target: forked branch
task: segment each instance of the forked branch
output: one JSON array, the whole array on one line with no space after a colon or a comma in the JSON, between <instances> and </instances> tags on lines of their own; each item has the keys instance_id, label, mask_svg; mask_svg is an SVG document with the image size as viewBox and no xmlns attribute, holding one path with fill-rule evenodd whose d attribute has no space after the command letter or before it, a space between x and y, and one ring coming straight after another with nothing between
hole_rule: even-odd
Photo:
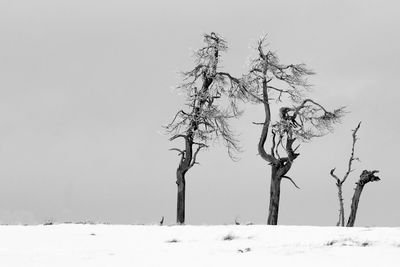
<instances>
[{"instance_id":1,"label":"forked branch","mask_svg":"<svg viewBox=\"0 0 400 267\"><path fill-rule=\"evenodd\" d=\"M338 178L336 174L334 173L336 169L337 168L333 168L330 172L330 175L335 179L336 179L339 184L343 184L346 180L351 172L353 171L352 167L353 161L358 160L360 160L356 157L355 156L355 146L358 139L357 137L357 133L361 125L361 121L360 121L355 129L352 130L352 145L350 157L348 162L348 166L347 170L342 179Z\"/></svg>"},{"instance_id":2,"label":"forked branch","mask_svg":"<svg viewBox=\"0 0 400 267\"><path fill-rule=\"evenodd\" d=\"M201 143L197 144L197 148L193 155L192 162L190 164L190 168L194 166L196 164L200 164L195 160L197 160L197 156L200 150L203 148L207 147L207 145L203 144L199 144Z\"/></svg>"}]
</instances>

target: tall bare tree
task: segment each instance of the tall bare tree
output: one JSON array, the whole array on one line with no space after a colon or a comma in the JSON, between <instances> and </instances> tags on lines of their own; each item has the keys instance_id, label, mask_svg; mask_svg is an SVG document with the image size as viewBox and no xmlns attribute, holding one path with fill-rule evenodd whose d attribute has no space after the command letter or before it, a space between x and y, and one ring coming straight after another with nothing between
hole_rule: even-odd
<instances>
[{"instance_id":1,"label":"tall bare tree","mask_svg":"<svg viewBox=\"0 0 400 267\"><path fill-rule=\"evenodd\" d=\"M287 175L295 159L300 155L296 152L300 145L295 146L295 141L308 141L315 137L322 136L331 130L334 123L338 122L344 111L342 107L331 112L315 101L304 96L310 86L306 78L314 73L303 64L292 64L286 65L281 63L276 53L271 51L267 51L266 36L257 41L257 56L251 60L249 73L244 76L243 90L252 102L263 104L264 108L265 118L262 123L255 123L262 126L261 135L258 144L258 150L260 157L268 163L271 167L270 199L267 223L273 225L278 224L278 219L281 183L282 179L287 179L297 186L293 180ZM280 118L272 124L271 104L283 103L285 97L291 104L280 108L279 112ZM265 148L269 134L271 132L270 143L270 149Z\"/></svg>"},{"instance_id":2,"label":"tall bare tree","mask_svg":"<svg viewBox=\"0 0 400 267\"><path fill-rule=\"evenodd\" d=\"M239 147L236 139L228 123L228 119L239 116L240 113L237 107L236 101L242 98L240 81L232 76L228 73L219 71L220 54L227 50L227 45L223 38L214 33L204 35L204 41L205 45L195 53L195 65L193 69L183 73L183 83L178 87L186 93L187 106L187 110L180 109L174 117L171 123L166 126L167 133L171 135L170 142L180 138L184 141L184 147L170 149L178 152L180 158L178 167L176 171L177 197L177 223L182 225L185 221L185 204L186 174L197 162L198 153L204 148L208 147L211 140L221 138L228 149L229 155L233 158L235 152L239 151ZM217 99L222 103L229 103L225 109L215 103Z\"/></svg>"},{"instance_id":3,"label":"tall bare tree","mask_svg":"<svg viewBox=\"0 0 400 267\"><path fill-rule=\"evenodd\" d=\"M351 208L351 212L349 216L348 221L346 226L349 227L353 227L355 222L358 207L361 194L363 189L366 184L370 182L378 181L380 180L379 176L374 175L379 172L378 170L368 171L369 170L364 170L361 174L359 179L357 183L356 181L356 186L352 200Z\"/></svg>"},{"instance_id":4,"label":"tall bare tree","mask_svg":"<svg viewBox=\"0 0 400 267\"><path fill-rule=\"evenodd\" d=\"M360 127L361 123L360 121L356 128L352 131L352 147L350 157L348 162L348 166L347 170L342 179L338 178L338 176L334 173L336 169L337 168L333 168L330 172L330 174L336 181L336 185L338 190L339 208L339 218L336 226L340 226L344 227L345 225L345 216L343 199L342 188L343 183L345 182L351 172L353 171L352 166L353 161L357 160L359 159L354 156L355 149L355 145L357 140L357 132Z\"/></svg>"}]
</instances>

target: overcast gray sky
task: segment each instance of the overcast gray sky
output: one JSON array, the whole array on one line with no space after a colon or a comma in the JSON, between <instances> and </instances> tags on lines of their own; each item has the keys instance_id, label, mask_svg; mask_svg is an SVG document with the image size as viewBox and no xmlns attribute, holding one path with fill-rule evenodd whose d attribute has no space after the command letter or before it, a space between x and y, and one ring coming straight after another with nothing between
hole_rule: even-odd
<instances>
[{"instance_id":1,"label":"overcast gray sky","mask_svg":"<svg viewBox=\"0 0 400 267\"><path fill-rule=\"evenodd\" d=\"M379 169L382 182L367 185L361 199L356 225L400 226L397 159L399 148L398 74L400 58L398 1L227 1L217 1L57 0L0 0L0 223L39 223L49 220L61 222L86 220L115 223L155 223L164 215L168 224L175 221L176 197L175 172L179 159L169 148L180 144L171 144L161 129L183 105L184 99L173 88L180 82L177 72L189 69L193 65L192 51L202 46L202 34L214 31L225 37L230 48L223 56L223 68L237 76L246 71L246 60L253 52L251 47L262 34L269 33L270 48L278 53L283 63L304 62L317 73L310 82L315 85L311 96L330 108L346 105L350 112L336 128L334 133L301 146L300 155L290 173L302 190L283 180L279 224L334 225L337 220L338 208L336 188L328 170L336 166L338 175L345 171L351 144L350 130L362 119L356 152L361 162L353 164L356 170L344 185L346 210L347 215L355 181L363 169ZM269 166L258 157L255 149L261 129L250 122L263 119L263 107L244 105L245 115L233 125L239 135L244 151L239 162L231 162L223 146L217 144L199 156L200 164L187 173L187 224L217 224L232 223L237 215L242 222L266 223L269 189Z\"/></svg>"}]
</instances>

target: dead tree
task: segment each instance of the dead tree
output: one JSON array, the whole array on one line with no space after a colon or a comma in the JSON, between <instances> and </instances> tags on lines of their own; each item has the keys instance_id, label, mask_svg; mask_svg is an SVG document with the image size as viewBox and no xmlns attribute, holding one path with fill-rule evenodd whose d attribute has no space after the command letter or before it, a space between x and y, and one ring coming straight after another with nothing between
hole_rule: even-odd
<instances>
[{"instance_id":1,"label":"dead tree","mask_svg":"<svg viewBox=\"0 0 400 267\"><path fill-rule=\"evenodd\" d=\"M354 155L356 140L357 142L357 132L360 127L361 123L360 121L356 128L352 131L352 147L350 157L348 162L348 166L347 170L342 179L338 178L338 176L334 173L336 169L337 168L333 168L330 172L330 174L336 181L336 185L338 190L339 208L339 218L336 226L340 226L344 227L345 225L345 218L344 207L342 190L342 186L343 184L346 180L351 172L353 171L352 166L353 161L358 160Z\"/></svg>"},{"instance_id":2,"label":"dead tree","mask_svg":"<svg viewBox=\"0 0 400 267\"><path fill-rule=\"evenodd\" d=\"M380 171L375 170L371 171L365 170L361 173L360 178L356 184L356 186L352 200L351 208L351 212L349 216L348 221L346 226L349 227L353 227L355 222L358 207L361 194L363 189L366 184L370 182L378 181L381 179L377 176L374 175Z\"/></svg>"},{"instance_id":3,"label":"dead tree","mask_svg":"<svg viewBox=\"0 0 400 267\"><path fill-rule=\"evenodd\" d=\"M338 122L343 113L343 108L336 109L332 112L327 111L322 105L311 99L302 97L310 86L306 78L314 73L303 64L291 64L287 65L281 64L276 52L266 51L266 37L262 37L257 44L257 56L251 60L249 73L243 78L245 85L241 88L251 102L263 104L265 116L263 123L254 123L262 126L261 135L258 144L258 152L261 158L267 162L271 167L270 199L267 223L274 226L278 223L278 219L281 184L282 179L287 179L297 187L293 179L287 175L299 153L295 153L300 145L294 146L296 141L308 141L315 137L324 135L329 131L334 123ZM291 105L280 109L280 119L272 124L271 106L272 102L279 103L287 99L290 101ZM265 149L269 133L272 134L270 150Z\"/></svg>"},{"instance_id":4,"label":"dead tree","mask_svg":"<svg viewBox=\"0 0 400 267\"><path fill-rule=\"evenodd\" d=\"M219 72L218 66L221 52L226 51L227 47L226 42L218 34L212 33L204 35L204 41L205 45L195 53L195 66L192 70L183 73L183 78L184 82L178 87L186 94L187 106L187 110L179 110L174 117L171 123L166 126L167 133L171 135L170 141L181 139L184 141L184 148L172 148L171 150L177 151L180 158L178 167L176 171L176 182L178 190L177 195L177 223L182 225L185 221L185 196L186 182L185 175L197 162L198 153L204 148L208 147L210 141L220 137L228 149L229 154L233 159L235 151L239 151L238 143L228 124L228 119L239 116L241 112L237 108L236 101L241 98L239 80L235 78L228 73L223 72ZM223 109L213 102L220 98L225 98L230 104L227 108Z\"/></svg>"}]
</instances>

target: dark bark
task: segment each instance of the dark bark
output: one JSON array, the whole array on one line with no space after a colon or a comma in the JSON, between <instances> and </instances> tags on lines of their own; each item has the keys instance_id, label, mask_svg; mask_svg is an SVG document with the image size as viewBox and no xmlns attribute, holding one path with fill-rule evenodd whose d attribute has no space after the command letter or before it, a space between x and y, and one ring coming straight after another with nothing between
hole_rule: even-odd
<instances>
[{"instance_id":1,"label":"dark bark","mask_svg":"<svg viewBox=\"0 0 400 267\"><path fill-rule=\"evenodd\" d=\"M278 172L277 167L273 166L272 167L271 174L270 193L269 212L267 222L268 225L277 225L278 221L279 207L280 195L280 191L281 177L278 176Z\"/></svg>"},{"instance_id":2,"label":"dark bark","mask_svg":"<svg viewBox=\"0 0 400 267\"><path fill-rule=\"evenodd\" d=\"M286 149L290 158L283 158L277 159L277 164L272 164L271 169L270 197L269 209L267 223L269 225L277 225L278 221L279 208L280 196L281 182L283 178L289 179L294 185L294 186L298 188L292 179L286 175L291 168L293 160L297 157L298 154L294 153L291 147L293 143L293 139L287 139L287 147Z\"/></svg>"},{"instance_id":3,"label":"dark bark","mask_svg":"<svg viewBox=\"0 0 400 267\"><path fill-rule=\"evenodd\" d=\"M176 220L177 224L184 224L185 220L185 185L186 187L185 180L185 176L184 172L178 169L177 172L177 218Z\"/></svg>"},{"instance_id":4,"label":"dark bark","mask_svg":"<svg viewBox=\"0 0 400 267\"><path fill-rule=\"evenodd\" d=\"M258 151L261 157L266 161L271 164L276 164L278 160L273 156L272 155L267 153L264 147L268 136L269 127L271 122L271 117L270 106L268 96L268 87L266 79L266 75L263 79L263 101L265 116L265 118L260 138L258 145Z\"/></svg>"},{"instance_id":5,"label":"dark bark","mask_svg":"<svg viewBox=\"0 0 400 267\"><path fill-rule=\"evenodd\" d=\"M271 165L270 197L270 201L269 206L267 222L268 225L276 225L278 221L279 208L280 194L280 188L281 180L286 174L290 170L293 160L299 155L294 152L292 147L293 143L296 140L288 135L286 141L286 145L285 149L288 157L282 158L276 158L274 154L275 144L273 137L273 144L270 155L265 149L265 145L268 135L269 128L271 121L270 105L268 98L268 87L267 78L268 77L264 76L263 81L263 102L264 106L265 118L260 138L258 145L258 151L261 157L262 158Z\"/></svg>"},{"instance_id":6,"label":"dark bark","mask_svg":"<svg viewBox=\"0 0 400 267\"><path fill-rule=\"evenodd\" d=\"M364 185L360 185L358 182L352 199L351 210L351 212L348 219L347 226L348 227L353 227L355 222L357 210L358 208L360 198Z\"/></svg>"},{"instance_id":7,"label":"dark bark","mask_svg":"<svg viewBox=\"0 0 400 267\"><path fill-rule=\"evenodd\" d=\"M353 227L355 222L358 207L361 194L363 189L366 184L370 182L378 181L381 179L379 178L380 177L373 175L379 171L373 170L375 171L370 171L364 170L360 176L360 177L359 181L355 184L357 184L352 200L351 208L351 212L349 216L348 221L346 226L349 227Z\"/></svg>"},{"instance_id":8,"label":"dark bark","mask_svg":"<svg viewBox=\"0 0 400 267\"><path fill-rule=\"evenodd\" d=\"M185 176L188 170L193 166L195 158L193 156L193 143L192 134L189 132L187 136L185 136L185 149L184 153L181 158L181 160L176 172L177 178L176 182L177 186L177 224L184 224L185 220L185 195L186 185Z\"/></svg>"}]
</instances>

